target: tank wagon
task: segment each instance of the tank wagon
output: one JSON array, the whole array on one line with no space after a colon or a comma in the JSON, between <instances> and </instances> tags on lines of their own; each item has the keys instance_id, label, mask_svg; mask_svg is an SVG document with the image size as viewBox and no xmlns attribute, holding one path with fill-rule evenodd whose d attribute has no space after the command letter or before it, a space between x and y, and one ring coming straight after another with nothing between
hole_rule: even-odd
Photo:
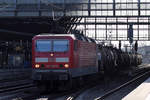
<instances>
[{"instance_id":1,"label":"tank wagon","mask_svg":"<svg viewBox=\"0 0 150 100\"><path fill-rule=\"evenodd\" d=\"M93 75L94 74L99 75L100 72L103 71L108 74L111 73L127 68L131 66L136 66L142 63L142 59L141 55L124 52L119 49L115 48L111 46L104 46L97 44L96 43L92 38L88 38L81 34L43 34L35 36L32 40L32 65L33 69L32 78L37 85L41 85L42 86L46 84L50 84L54 82L61 83L68 82L66 83L71 83L73 79L81 79L81 77Z\"/></svg>"},{"instance_id":2,"label":"tank wagon","mask_svg":"<svg viewBox=\"0 0 150 100\"><path fill-rule=\"evenodd\" d=\"M115 48L111 46L106 46L98 45L98 59L99 57L98 62L99 64L98 65L99 71L103 70L106 74L110 74L115 72L118 71L130 68L131 66L135 66L135 67L141 64L142 62L142 55L137 53L135 53L125 52L120 49Z\"/></svg>"}]
</instances>

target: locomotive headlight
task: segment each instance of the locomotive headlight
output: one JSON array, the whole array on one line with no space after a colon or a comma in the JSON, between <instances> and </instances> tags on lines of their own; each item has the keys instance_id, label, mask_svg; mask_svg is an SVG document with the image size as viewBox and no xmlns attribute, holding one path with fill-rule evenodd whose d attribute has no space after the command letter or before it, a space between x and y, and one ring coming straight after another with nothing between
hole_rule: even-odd
<instances>
[{"instance_id":1,"label":"locomotive headlight","mask_svg":"<svg viewBox=\"0 0 150 100\"><path fill-rule=\"evenodd\" d=\"M50 56L54 56L55 55L51 53Z\"/></svg>"},{"instance_id":2,"label":"locomotive headlight","mask_svg":"<svg viewBox=\"0 0 150 100\"><path fill-rule=\"evenodd\" d=\"M39 68L40 66L41 65L37 64L36 63L35 68Z\"/></svg>"},{"instance_id":3,"label":"locomotive headlight","mask_svg":"<svg viewBox=\"0 0 150 100\"><path fill-rule=\"evenodd\" d=\"M69 65L67 64L64 65L65 68L69 68Z\"/></svg>"}]
</instances>

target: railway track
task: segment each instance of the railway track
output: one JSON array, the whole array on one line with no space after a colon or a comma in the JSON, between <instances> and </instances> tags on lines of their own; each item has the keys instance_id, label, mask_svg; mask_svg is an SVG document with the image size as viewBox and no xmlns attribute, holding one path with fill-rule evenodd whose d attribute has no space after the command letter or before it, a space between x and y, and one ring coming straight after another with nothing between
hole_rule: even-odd
<instances>
[{"instance_id":1,"label":"railway track","mask_svg":"<svg viewBox=\"0 0 150 100\"><path fill-rule=\"evenodd\" d=\"M150 71L145 72L144 74L140 75L125 83L107 92L103 95L95 99L96 100L103 100L112 95L116 92L125 87L141 79L142 78L146 77L147 75L147 78L150 74Z\"/></svg>"},{"instance_id":2,"label":"railway track","mask_svg":"<svg viewBox=\"0 0 150 100\"><path fill-rule=\"evenodd\" d=\"M27 88L34 87L34 85L29 83L30 82L24 82L20 84L16 84L10 85L8 81L8 83L9 85L0 86L0 93L11 92L15 91L19 91L23 90ZM82 93L90 88L95 86L96 85L98 84L95 82L94 83L96 84L88 85L88 86L81 89L77 89L67 92L56 95L57 94L52 94L52 96L47 96L51 99L55 99L55 98L63 96L69 94L73 94L66 99L69 100L74 100ZM140 71L139 75L141 73ZM45 96L40 96L43 97Z\"/></svg>"},{"instance_id":3,"label":"railway track","mask_svg":"<svg viewBox=\"0 0 150 100\"><path fill-rule=\"evenodd\" d=\"M79 91L71 96L70 96L65 100L74 100L82 93L88 89L88 88L84 89L83 89Z\"/></svg>"},{"instance_id":4,"label":"railway track","mask_svg":"<svg viewBox=\"0 0 150 100\"><path fill-rule=\"evenodd\" d=\"M149 75L150 73L150 71L147 71L143 74L140 73L135 75L135 77L128 81L117 87L110 90L106 92L101 96L95 99L96 100L103 100L114 93L127 86L133 83L134 82L135 82L140 79ZM75 100L84 92L90 88L92 87L87 87L83 89L78 91L79 92L74 93L65 100Z\"/></svg>"},{"instance_id":5,"label":"railway track","mask_svg":"<svg viewBox=\"0 0 150 100\"><path fill-rule=\"evenodd\" d=\"M14 86L11 86L7 88L5 87L0 88L0 93L10 92L23 89L33 87L35 85L28 83L24 84L22 84Z\"/></svg>"},{"instance_id":6,"label":"railway track","mask_svg":"<svg viewBox=\"0 0 150 100\"><path fill-rule=\"evenodd\" d=\"M34 90L35 91L36 91L35 87L34 87L30 85L23 85L25 86L21 86L16 88L10 89L12 90L7 92L8 88L5 92L1 93L0 94L0 100L33 100L31 98L34 96L39 95L35 92L36 93L30 92Z\"/></svg>"},{"instance_id":7,"label":"railway track","mask_svg":"<svg viewBox=\"0 0 150 100\"><path fill-rule=\"evenodd\" d=\"M40 98L48 98L48 100L58 100L56 99L63 97L64 95L66 99L67 97L67 100L74 100L74 98L77 94L78 95L86 90L90 88L91 84L90 86L88 85L87 87L77 88L74 89L69 91L61 92L54 92L47 95L42 95L36 98L36 99L34 97L34 100L41 100ZM93 86L97 85L95 84L97 83L93 84ZM69 97L67 96L70 95ZM59 99L62 100L64 99Z\"/></svg>"},{"instance_id":8,"label":"railway track","mask_svg":"<svg viewBox=\"0 0 150 100\"><path fill-rule=\"evenodd\" d=\"M26 80L19 80L6 82L0 82L0 89L7 88L19 85L23 84L27 84L32 83L32 81L28 79L24 79Z\"/></svg>"},{"instance_id":9,"label":"railway track","mask_svg":"<svg viewBox=\"0 0 150 100\"><path fill-rule=\"evenodd\" d=\"M75 91L69 94L72 94L66 98L68 99L65 100L75 100L80 94L84 92L90 88L91 88L97 85L98 84L103 84L99 81L97 82L93 82L93 84L88 85L82 88Z\"/></svg>"},{"instance_id":10,"label":"railway track","mask_svg":"<svg viewBox=\"0 0 150 100\"><path fill-rule=\"evenodd\" d=\"M22 98L24 96L20 96L23 94L27 91L33 90L31 89L34 87L35 87L32 83L31 81L27 80L19 80L15 82L6 82L6 85L4 82L4 85L0 86L0 100L12 100L14 98L18 97Z\"/></svg>"},{"instance_id":11,"label":"railway track","mask_svg":"<svg viewBox=\"0 0 150 100\"><path fill-rule=\"evenodd\" d=\"M67 98L65 100L75 100L84 92L93 87L97 85L99 83L94 83L92 84L91 84L87 86L83 87L80 90L78 87L78 89L63 93L56 94L58 93L48 94L50 95L46 97L49 98L51 100L55 100L55 98L60 98L58 97L66 96ZM20 91L31 90L33 89L31 88L35 86L34 85L29 83L25 84L22 84L11 87L6 87L8 88L4 87L2 87L4 88L0 87L0 95L7 93L8 93L12 92L17 93L15 94L16 96L18 92L19 93L21 94L18 95L22 94L20 93ZM95 99L96 100L103 100L109 96L116 92L122 88L132 83L150 73L150 71L148 71L141 75L136 75L135 78L120 86L107 92L103 95L102 96ZM37 95L35 94L31 95L33 94L28 95L30 94L26 95L28 96L23 97L22 96L23 100L29 100L29 98L31 99L34 95L34 97L36 96L37 98ZM8 99L0 99L1 100L10 100ZM41 98L46 96L40 96ZM14 98L15 96L13 96L13 97ZM38 95L40 95L39 93ZM63 100L65 99L61 99Z\"/></svg>"},{"instance_id":12,"label":"railway track","mask_svg":"<svg viewBox=\"0 0 150 100\"><path fill-rule=\"evenodd\" d=\"M63 100L65 99L58 99L62 97L67 98L67 100L71 100L74 99L75 95L79 94L90 88L95 86L101 82L99 81L98 81L95 79L91 81L93 82L89 84L89 82L88 84L86 80L86 83L82 84L82 86L78 87L77 86L75 87L71 90L64 91L62 92L58 91L60 92L57 91L50 93L46 95L45 94L38 96L40 97L35 97L34 100L41 100L41 98L48 98L48 100L58 100L56 99ZM87 84L89 85L84 85Z\"/></svg>"},{"instance_id":13,"label":"railway track","mask_svg":"<svg viewBox=\"0 0 150 100\"><path fill-rule=\"evenodd\" d=\"M36 96L34 100L40 100L40 98L45 98L45 97L49 99L50 100L77 100L75 99L79 100L83 100L81 99L79 99L81 94L85 93L85 91L87 91L95 87L96 86L101 86L103 89L103 87L105 83L101 81L103 79L98 79L100 80L99 82L95 81L89 83L91 84L87 83L89 85L84 85L83 87L71 90L71 91L60 93L61 92L56 93L58 92L54 93L55 92L45 95L39 95L38 97ZM146 74L150 73L150 72L147 72L150 70L149 68L147 69L143 68L145 69L142 69L138 71L132 76L128 77L130 76L125 75L125 80L121 81L120 83L115 85L116 86L106 88L106 91L102 92L102 95L106 93L112 89L115 89L113 88L120 86L118 87L122 87L119 85L123 84L128 81L128 82L132 80L134 80L139 77L144 76L142 73L146 73ZM114 80L120 80L120 76L119 78L117 74L117 79ZM95 97L95 98L99 96L99 94ZM111 82L110 84L112 84Z\"/></svg>"}]
</instances>

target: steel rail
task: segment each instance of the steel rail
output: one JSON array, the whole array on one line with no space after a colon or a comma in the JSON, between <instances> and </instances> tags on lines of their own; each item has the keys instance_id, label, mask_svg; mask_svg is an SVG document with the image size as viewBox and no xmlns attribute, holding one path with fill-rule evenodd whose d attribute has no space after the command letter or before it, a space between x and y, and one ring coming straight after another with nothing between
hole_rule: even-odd
<instances>
[{"instance_id":1,"label":"steel rail","mask_svg":"<svg viewBox=\"0 0 150 100\"><path fill-rule=\"evenodd\" d=\"M149 74L150 74L150 71L145 72L144 74L140 75L133 79L125 83L120 86L118 86L118 87L107 92L103 95L95 99L96 100L105 100L103 99L111 95L117 91L123 88L123 87L127 87L125 86L129 85L139 79ZM76 100L77 96L78 98L80 94L84 92L84 91L88 89L87 87L83 89L76 93L72 94L72 96L70 96L65 100Z\"/></svg>"},{"instance_id":2,"label":"steel rail","mask_svg":"<svg viewBox=\"0 0 150 100\"><path fill-rule=\"evenodd\" d=\"M146 72L143 74L139 76L138 76L135 78L125 83L120 86L109 91L103 95L95 99L96 100L103 100L114 93L127 86L131 84L141 78L149 74L150 74L150 71Z\"/></svg>"},{"instance_id":3,"label":"steel rail","mask_svg":"<svg viewBox=\"0 0 150 100\"><path fill-rule=\"evenodd\" d=\"M7 88L2 88L0 89L0 93L10 92L23 89L33 87L35 85L31 84L27 84L29 83L25 84L14 86Z\"/></svg>"}]
</instances>

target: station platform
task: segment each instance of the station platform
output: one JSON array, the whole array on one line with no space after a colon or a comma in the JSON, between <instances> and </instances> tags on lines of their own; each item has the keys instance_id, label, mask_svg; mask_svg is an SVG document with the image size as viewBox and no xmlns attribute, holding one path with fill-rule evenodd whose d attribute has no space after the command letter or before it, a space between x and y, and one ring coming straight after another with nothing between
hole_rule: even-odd
<instances>
[{"instance_id":1,"label":"station platform","mask_svg":"<svg viewBox=\"0 0 150 100\"><path fill-rule=\"evenodd\" d=\"M150 77L140 85L126 96L121 100L150 100Z\"/></svg>"},{"instance_id":2,"label":"station platform","mask_svg":"<svg viewBox=\"0 0 150 100\"><path fill-rule=\"evenodd\" d=\"M137 67L142 68L150 68L150 64L146 63L140 65Z\"/></svg>"}]
</instances>

